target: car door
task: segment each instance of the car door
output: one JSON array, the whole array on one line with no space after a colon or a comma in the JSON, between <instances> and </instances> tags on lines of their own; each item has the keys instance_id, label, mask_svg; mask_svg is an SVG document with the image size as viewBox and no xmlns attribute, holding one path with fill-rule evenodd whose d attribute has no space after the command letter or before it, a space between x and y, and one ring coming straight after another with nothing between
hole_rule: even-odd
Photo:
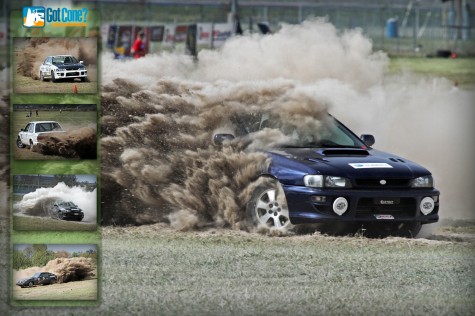
<instances>
[{"instance_id":1,"label":"car door","mask_svg":"<svg viewBox=\"0 0 475 316\"><path fill-rule=\"evenodd\" d=\"M30 123L28 129L26 133L26 143L28 144L30 139L34 141L36 141L35 132L35 127L36 123Z\"/></svg>"},{"instance_id":2,"label":"car door","mask_svg":"<svg viewBox=\"0 0 475 316\"><path fill-rule=\"evenodd\" d=\"M19 134L21 140L23 144L28 144L28 130L29 130L31 125L33 125L32 123L28 123L23 130L24 131L20 131Z\"/></svg>"},{"instance_id":3,"label":"car door","mask_svg":"<svg viewBox=\"0 0 475 316\"><path fill-rule=\"evenodd\" d=\"M52 57L47 57L49 58L46 58L42 66L41 67L41 71L42 71L44 75L50 75L52 63Z\"/></svg>"}]
</instances>

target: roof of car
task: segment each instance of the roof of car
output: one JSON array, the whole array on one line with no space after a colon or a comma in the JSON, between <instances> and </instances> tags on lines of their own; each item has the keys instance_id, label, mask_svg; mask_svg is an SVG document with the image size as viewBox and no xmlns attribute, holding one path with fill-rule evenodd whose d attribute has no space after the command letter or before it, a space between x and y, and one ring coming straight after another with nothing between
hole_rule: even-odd
<instances>
[{"instance_id":1,"label":"roof of car","mask_svg":"<svg viewBox=\"0 0 475 316\"><path fill-rule=\"evenodd\" d=\"M40 123L59 123L56 121L31 121L30 123L29 121L29 125L31 123L37 123L35 124Z\"/></svg>"}]
</instances>

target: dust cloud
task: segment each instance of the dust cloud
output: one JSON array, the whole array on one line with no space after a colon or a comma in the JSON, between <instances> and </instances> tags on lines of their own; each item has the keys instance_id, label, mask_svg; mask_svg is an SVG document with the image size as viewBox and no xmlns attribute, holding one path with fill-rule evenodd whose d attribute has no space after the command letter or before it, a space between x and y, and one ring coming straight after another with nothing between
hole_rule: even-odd
<instances>
[{"instance_id":1,"label":"dust cloud","mask_svg":"<svg viewBox=\"0 0 475 316\"><path fill-rule=\"evenodd\" d=\"M75 281L79 281L94 277L95 273L94 272L96 268L91 258L79 257L74 257L72 258L57 258L49 261L45 267L32 267L20 270L13 270L13 279L15 283L19 280L29 277L38 272L47 272L54 273L57 277L57 283L65 283Z\"/></svg>"},{"instance_id":2,"label":"dust cloud","mask_svg":"<svg viewBox=\"0 0 475 316\"><path fill-rule=\"evenodd\" d=\"M256 35L239 37L230 40L218 51L200 51L197 62L184 55L165 53L130 61L115 61L110 54L103 55L102 144L103 173L102 208L104 224L138 224L169 221L173 227L183 230L212 226L248 229L246 205L260 174L265 173L270 161L260 150L272 148L291 141L278 130L271 127L265 128L249 136L224 142L223 147L212 143L213 136L218 133L240 134L238 121L253 123L263 113L267 113L286 127L302 129L317 136L330 125L325 114L328 110L357 133L370 132L378 136L376 147L402 155L430 168L436 177L436 185L442 192L441 217L474 217L463 201L451 196L459 187L463 192L471 180L458 179L464 184L454 184L443 178L446 170L461 171L470 164L454 166L453 156L444 151L473 153L473 144L468 136L456 134L452 125L466 126L467 114L473 114L473 108L466 105L471 98L467 92L456 91L441 79L422 79L410 74L404 77L387 75L388 58L384 53L372 51L371 41L358 30L339 32L325 20L318 19L295 26L286 25L277 33L267 36ZM445 121L445 116L455 103L466 110L451 114L452 120ZM458 148L460 141L444 143L443 139L461 139L464 148ZM444 201L456 201L452 206Z\"/></svg>"},{"instance_id":3,"label":"dust cloud","mask_svg":"<svg viewBox=\"0 0 475 316\"><path fill-rule=\"evenodd\" d=\"M97 190L90 191L86 191L82 188L78 186L70 187L60 181L55 187L49 188L41 188L37 189L33 192L24 195L21 201L15 203L14 210L25 215L47 217L51 216L50 210L55 200L59 199L75 203L84 213L83 221L92 222L96 222L97 214L96 210L97 206Z\"/></svg>"},{"instance_id":4,"label":"dust cloud","mask_svg":"<svg viewBox=\"0 0 475 316\"><path fill-rule=\"evenodd\" d=\"M66 131L66 133L58 133L44 134L42 141L32 148L32 151L38 152L45 155L55 155L69 158L84 159L97 159L97 137L96 128L90 126L88 127L82 127Z\"/></svg>"},{"instance_id":5,"label":"dust cloud","mask_svg":"<svg viewBox=\"0 0 475 316\"><path fill-rule=\"evenodd\" d=\"M35 79L39 79L39 69L44 60L49 56L54 55L71 55L84 62L88 70L88 78L92 81L97 81L97 43L95 38L16 38L14 42L15 60L15 66L17 73Z\"/></svg>"}]
</instances>

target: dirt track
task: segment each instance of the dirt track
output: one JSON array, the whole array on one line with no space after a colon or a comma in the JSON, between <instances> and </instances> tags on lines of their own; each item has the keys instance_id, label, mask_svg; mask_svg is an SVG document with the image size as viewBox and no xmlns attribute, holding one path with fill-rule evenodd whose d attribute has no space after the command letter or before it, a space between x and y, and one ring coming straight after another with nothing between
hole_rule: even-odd
<instances>
[{"instance_id":1,"label":"dirt track","mask_svg":"<svg viewBox=\"0 0 475 316\"><path fill-rule=\"evenodd\" d=\"M76 85L77 91L79 93L87 93L85 94L97 93L98 85L97 81L86 82L82 82L76 78L74 81L59 81L55 83L48 81L43 81L37 80L17 74L15 74L13 84L13 88L15 93L74 93L74 85Z\"/></svg>"}]
</instances>

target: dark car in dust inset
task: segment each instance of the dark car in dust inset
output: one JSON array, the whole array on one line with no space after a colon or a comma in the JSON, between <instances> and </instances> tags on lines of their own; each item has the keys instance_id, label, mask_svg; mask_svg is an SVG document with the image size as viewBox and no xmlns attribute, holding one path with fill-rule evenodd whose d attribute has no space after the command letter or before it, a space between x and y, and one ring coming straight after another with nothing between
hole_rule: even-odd
<instances>
[{"instance_id":1,"label":"dark car in dust inset","mask_svg":"<svg viewBox=\"0 0 475 316\"><path fill-rule=\"evenodd\" d=\"M30 277L22 279L16 282L16 286L17 285L23 288L26 287L32 287L38 285L47 285L57 283L57 277L55 274L47 272L38 272L36 273Z\"/></svg>"},{"instance_id":2,"label":"dark car in dust inset","mask_svg":"<svg viewBox=\"0 0 475 316\"><path fill-rule=\"evenodd\" d=\"M50 210L50 214L52 218L55 218L63 220L70 220L81 221L84 217L84 212L74 203L70 201L59 200L55 201Z\"/></svg>"},{"instance_id":3,"label":"dark car in dust inset","mask_svg":"<svg viewBox=\"0 0 475 316\"><path fill-rule=\"evenodd\" d=\"M329 126L323 131L314 132L286 124L279 118L266 113L235 119L236 135L228 134L215 134L213 143L220 145L237 137L249 137L254 133L263 132L267 128L280 130L287 140L276 149L265 152L271 159L271 163L267 171L259 176L263 178L262 184L255 189L247 205L247 215L254 225L282 228L292 224L317 224L321 226L321 230L339 234L355 232L363 228L365 233L376 237L395 236L415 237L423 224L438 222L439 197L440 192L434 188L432 174L420 165L398 156L371 148L375 141L372 135L357 136L340 122L329 115Z\"/></svg>"}]
</instances>

